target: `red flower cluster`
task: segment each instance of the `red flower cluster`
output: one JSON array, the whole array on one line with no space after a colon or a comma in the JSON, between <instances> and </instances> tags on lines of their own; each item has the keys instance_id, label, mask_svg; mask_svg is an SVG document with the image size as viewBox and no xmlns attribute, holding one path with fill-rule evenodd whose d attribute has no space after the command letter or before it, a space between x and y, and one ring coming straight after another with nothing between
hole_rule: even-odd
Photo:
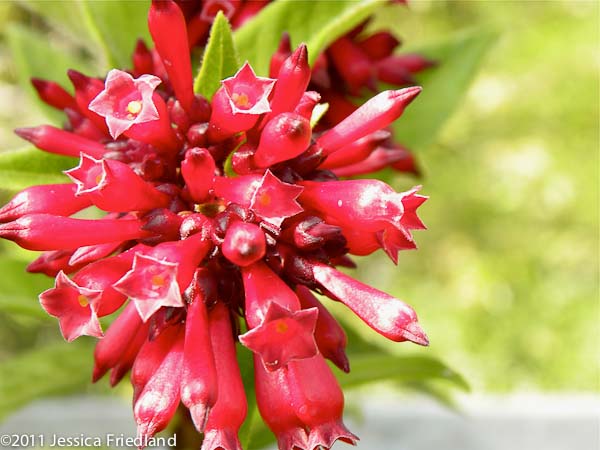
<instances>
[{"instance_id":1,"label":"red flower cluster","mask_svg":"<svg viewBox=\"0 0 600 450\"><path fill-rule=\"evenodd\" d=\"M181 401L188 409L198 431L204 433L203 450L242 448L236 435L246 416L246 398L236 358L236 338L254 354L257 401L262 417L277 437L281 450L330 448L338 438L353 444L357 439L342 423L344 396L325 358L349 372L344 330L313 294L313 290L346 305L373 329L392 340L429 344L413 310L401 301L349 277L335 267L354 265L348 255L365 255L381 248L396 262L398 250L415 248L411 230L424 228L415 211L426 199L415 190L399 193L377 180L339 180L340 170L367 163L387 127L421 91L418 87L380 93L331 127L313 133L310 120L321 94L306 90L312 77L303 44L280 63L275 77L259 78L247 63L232 77L225 80L210 102L194 93L189 55L190 29L178 4L170 1L153 1L149 14L149 25L155 46L153 53L138 44L131 73L113 69L103 81L70 70L75 96L50 81L33 82L45 102L66 112L70 126L65 130L47 126L17 130L18 134L47 152L80 157L78 166L66 172L73 183L28 187L0 210L0 236L28 249L45 251L28 269L56 277L55 287L39 295L43 309L59 319L61 331L68 341L84 335L100 337L95 353L94 382L110 371L110 383L115 386L129 370L134 390L134 413L140 439L149 437L166 427ZM91 205L107 214L99 220L70 217ZM122 308L117 317L104 334L98 319Z\"/></svg>"}]
</instances>

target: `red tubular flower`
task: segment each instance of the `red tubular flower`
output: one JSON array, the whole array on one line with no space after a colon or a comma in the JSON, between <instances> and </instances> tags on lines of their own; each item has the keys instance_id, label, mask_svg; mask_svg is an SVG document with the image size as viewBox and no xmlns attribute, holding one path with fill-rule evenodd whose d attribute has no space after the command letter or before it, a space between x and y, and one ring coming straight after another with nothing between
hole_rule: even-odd
<instances>
[{"instance_id":1,"label":"red tubular flower","mask_svg":"<svg viewBox=\"0 0 600 450\"><path fill-rule=\"evenodd\" d=\"M91 220L61 217L48 214L30 214L8 223L0 225L0 237L14 241L23 248L30 250L45 250L74 249L82 246L145 238L153 234L142 229L143 222L138 219L119 219Z\"/></svg>"},{"instance_id":2,"label":"red tubular flower","mask_svg":"<svg viewBox=\"0 0 600 450\"><path fill-rule=\"evenodd\" d=\"M280 114L272 118L266 125L261 134L259 145L254 155L254 161L258 167L264 168L292 158L301 154L307 149L311 141L312 134L309 120L296 113L288 113Z\"/></svg>"},{"instance_id":3,"label":"red tubular flower","mask_svg":"<svg viewBox=\"0 0 600 450\"><path fill-rule=\"evenodd\" d=\"M239 429L244 421L247 413L247 405L245 393L240 371L237 363L235 345L233 340L229 312L223 303L218 302L209 313L209 326L211 343L214 354L219 356L215 360L218 379L218 398L216 403L210 411L206 425L203 444L200 450L241 450L238 434Z\"/></svg>"},{"instance_id":4,"label":"red tubular flower","mask_svg":"<svg viewBox=\"0 0 600 450\"><path fill-rule=\"evenodd\" d=\"M19 193L8 203L4 207L0 208L0 223L9 222L17 219L22 216L29 214L49 214L61 216L69 216L91 205L91 202L87 199L76 196L76 187L72 184L56 184L52 185L46 185L34 186L27 188Z\"/></svg>"},{"instance_id":5,"label":"red tubular flower","mask_svg":"<svg viewBox=\"0 0 600 450\"><path fill-rule=\"evenodd\" d=\"M83 265L70 264L70 259L73 253L73 250L57 250L42 253L42 254L27 266L26 270L31 273L42 273L50 277L56 277L60 271L62 271L69 274L83 267Z\"/></svg>"},{"instance_id":6,"label":"red tubular flower","mask_svg":"<svg viewBox=\"0 0 600 450\"><path fill-rule=\"evenodd\" d=\"M133 403L135 404L143 391L146 385L158 368L172 347L175 341L180 334L183 338L183 331L180 326L172 326L165 329L151 340L149 335L147 335L145 341L141 347L135 359L131 373L131 382L134 390L133 395Z\"/></svg>"},{"instance_id":7,"label":"red tubular flower","mask_svg":"<svg viewBox=\"0 0 600 450\"><path fill-rule=\"evenodd\" d=\"M315 330L315 340L320 351L323 356L331 361L347 374L350 370L349 362L345 350L347 343L347 338L343 329L334 317L312 293L309 289L303 286L299 286L295 289L303 309L314 308L318 308L318 317Z\"/></svg>"},{"instance_id":8,"label":"red tubular flower","mask_svg":"<svg viewBox=\"0 0 600 450\"><path fill-rule=\"evenodd\" d=\"M374 78L374 71L368 56L348 37L341 37L330 45L328 52L336 68L348 86L350 93L357 95L362 86L372 86Z\"/></svg>"},{"instance_id":9,"label":"red tubular flower","mask_svg":"<svg viewBox=\"0 0 600 450\"><path fill-rule=\"evenodd\" d=\"M44 80L37 78L32 78L31 82L38 94L41 100L57 109L62 110L69 108L75 110L77 109L77 104L74 97L63 88L55 82Z\"/></svg>"},{"instance_id":10,"label":"red tubular flower","mask_svg":"<svg viewBox=\"0 0 600 450\"><path fill-rule=\"evenodd\" d=\"M303 205L318 210L321 215L325 215L328 222L341 226L344 230L351 229L369 231L377 231L389 225L396 226L401 226L401 219L404 211L402 203L402 193L397 193L386 183L376 180L348 180L323 183L308 181L303 182L304 190L299 198Z\"/></svg>"},{"instance_id":11,"label":"red tubular flower","mask_svg":"<svg viewBox=\"0 0 600 450\"><path fill-rule=\"evenodd\" d=\"M387 126L401 115L405 108L421 91L421 87L412 87L395 91L384 91L366 102L353 113L334 127L322 134L317 140L317 144L323 149L323 153L326 155L367 135Z\"/></svg>"},{"instance_id":12,"label":"red tubular flower","mask_svg":"<svg viewBox=\"0 0 600 450\"><path fill-rule=\"evenodd\" d=\"M276 303L280 306L292 312L300 310L300 305L299 300L293 291L273 272L262 262L258 262L242 269L242 274L244 285L246 307L245 312L246 320L250 328L254 328L260 325L265 319L267 312L270 303Z\"/></svg>"},{"instance_id":13,"label":"red tubular flower","mask_svg":"<svg viewBox=\"0 0 600 450\"><path fill-rule=\"evenodd\" d=\"M200 203L208 199L210 191L213 186L215 178L215 172L216 168L214 160L207 149L197 148L191 148L186 151L184 159L181 164L181 172L191 197L195 202Z\"/></svg>"},{"instance_id":14,"label":"red tubular flower","mask_svg":"<svg viewBox=\"0 0 600 450\"><path fill-rule=\"evenodd\" d=\"M105 118L111 136L115 139L122 134L134 139L151 144L166 151L170 151L178 147L178 143L170 124L167 107L163 99L155 93L155 89L161 82L160 78L152 75L143 75L136 79L127 73L113 68L108 74L105 83L105 88L90 102L88 109Z\"/></svg>"},{"instance_id":15,"label":"red tubular flower","mask_svg":"<svg viewBox=\"0 0 600 450\"><path fill-rule=\"evenodd\" d=\"M192 73L191 63L188 51L188 38L186 28L185 19L180 9L174 2L161 0L152 0L148 16L148 26L157 51L163 62L171 84L177 98L188 113L192 111L194 100Z\"/></svg>"},{"instance_id":16,"label":"red tubular flower","mask_svg":"<svg viewBox=\"0 0 600 450\"><path fill-rule=\"evenodd\" d=\"M181 385L181 401L189 410L193 421L198 431L203 432L211 409L217 400L218 392L218 381L216 365L210 337L208 317L205 302L206 296L201 285L201 281L197 281L196 285L193 289L196 293L192 301L188 306L187 310L184 351ZM207 273L199 272L197 278L210 277Z\"/></svg>"},{"instance_id":17,"label":"red tubular flower","mask_svg":"<svg viewBox=\"0 0 600 450\"><path fill-rule=\"evenodd\" d=\"M269 76L273 78L277 77L282 66L284 62L291 54L291 42L289 34L290 33L284 32L281 38L278 48L272 56L270 60Z\"/></svg>"},{"instance_id":18,"label":"red tubular flower","mask_svg":"<svg viewBox=\"0 0 600 450\"><path fill-rule=\"evenodd\" d=\"M276 80L256 76L251 66L247 62L234 76L222 81L222 87L214 94L212 105L212 112L209 123L209 138L216 140L223 140L238 132L248 130L256 124L261 115L271 111L268 99Z\"/></svg>"},{"instance_id":19,"label":"red tubular flower","mask_svg":"<svg viewBox=\"0 0 600 450\"><path fill-rule=\"evenodd\" d=\"M88 264L108 256L113 253L121 247L121 242L113 242L111 243L94 245L90 246L84 246L79 248L73 253L68 261L70 265Z\"/></svg>"},{"instance_id":20,"label":"red tubular flower","mask_svg":"<svg viewBox=\"0 0 600 450\"><path fill-rule=\"evenodd\" d=\"M313 274L316 280L335 297L355 312L362 320L379 333L393 341L402 341L409 340L420 345L428 345L428 339L417 322L417 316L413 309L398 299L357 281L337 270L325 265L317 263L313 267Z\"/></svg>"},{"instance_id":21,"label":"red tubular flower","mask_svg":"<svg viewBox=\"0 0 600 450\"><path fill-rule=\"evenodd\" d=\"M19 128L15 130L16 134L32 143L38 148L47 152L61 155L77 157L82 153L98 158L102 158L106 150L104 146L98 142L49 125L30 128Z\"/></svg>"},{"instance_id":22,"label":"red tubular flower","mask_svg":"<svg viewBox=\"0 0 600 450\"><path fill-rule=\"evenodd\" d=\"M137 356L148 337L149 331L149 324L142 324L131 341L130 341L125 350L120 356L118 362L112 367L109 380L111 387L116 386L121 380L132 368Z\"/></svg>"},{"instance_id":23,"label":"red tubular flower","mask_svg":"<svg viewBox=\"0 0 600 450\"><path fill-rule=\"evenodd\" d=\"M101 290L84 288L79 286L67 277L63 272L59 272L54 287L40 294L40 302L45 311L49 314L59 319L61 332L64 338L69 342L83 335L102 337L102 332L101 327L99 323L95 304L102 294Z\"/></svg>"},{"instance_id":24,"label":"red tubular flower","mask_svg":"<svg viewBox=\"0 0 600 450\"><path fill-rule=\"evenodd\" d=\"M273 96L270 103L271 111L265 119L266 120L276 116L281 113L293 111L305 92L309 82L311 73L308 63L308 56L306 44L301 44L289 57L285 59L277 74L277 82L273 90Z\"/></svg>"},{"instance_id":25,"label":"red tubular flower","mask_svg":"<svg viewBox=\"0 0 600 450\"><path fill-rule=\"evenodd\" d=\"M401 147L397 146L392 148L388 147L378 147L367 157L361 161L331 169L338 176L343 177L347 177L365 174L378 171L386 167L390 166L397 170L404 172L409 172L418 175L419 170L416 165L413 155L407 150ZM335 152L332 156L336 155L339 152Z\"/></svg>"},{"instance_id":26,"label":"red tubular flower","mask_svg":"<svg viewBox=\"0 0 600 450\"><path fill-rule=\"evenodd\" d=\"M134 404L134 416L138 426L137 437L142 443L141 448L145 447L148 439L158 432L165 428L175 413L180 401L180 387L184 348L184 335L182 327L171 327L176 329L177 333L172 339L171 345L163 359L144 385L142 389L136 397ZM141 350L138 358L142 355Z\"/></svg>"},{"instance_id":27,"label":"red tubular flower","mask_svg":"<svg viewBox=\"0 0 600 450\"><path fill-rule=\"evenodd\" d=\"M147 210L168 205L171 200L170 196L158 190L135 173L127 164L114 160L107 159L97 160L82 154L78 166L65 172L77 186L77 195L86 198L101 210L118 212ZM128 192L125 197L122 192Z\"/></svg>"},{"instance_id":28,"label":"red tubular flower","mask_svg":"<svg viewBox=\"0 0 600 450\"><path fill-rule=\"evenodd\" d=\"M335 169L355 164L360 164L367 159L380 143L390 137L390 133L386 131L377 131L366 136L329 155L327 158L319 167L323 169Z\"/></svg>"},{"instance_id":29,"label":"red tubular flower","mask_svg":"<svg viewBox=\"0 0 600 450\"><path fill-rule=\"evenodd\" d=\"M103 118L93 111L88 108L91 101L103 90L104 86L103 82L98 79L89 77L77 71L70 69L67 73L69 78L75 89L75 98L79 111L86 117L100 130L107 136L108 134L108 129Z\"/></svg>"},{"instance_id":30,"label":"red tubular flower","mask_svg":"<svg viewBox=\"0 0 600 450\"><path fill-rule=\"evenodd\" d=\"M358 44L362 50L366 53L371 60L377 61L391 55L393 51L400 43L390 32L382 31L367 36L363 39L358 41Z\"/></svg>"},{"instance_id":31,"label":"red tubular flower","mask_svg":"<svg viewBox=\"0 0 600 450\"><path fill-rule=\"evenodd\" d=\"M254 367L256 399L260 414L265 422L276 437L279 449L303 449L307 448L308 437L305 431L305 426L296 415L291 405L290 390L286 375L288 371L284 369L273 371L267 371L258 355L254 355Z\"/></svg>"},{"instance_id":32,"label":"red tubular flower","mask_svg":"<svg viewBox=\"0 0 600 450\"><path fill-rule=\"evenodd\" d=\"M129 303L107 330L104 336L96 345L94 353L94 359L95 361L92 379L95 383L110 369L117 365L131 343L142 326L142 321L133 303Z\"/></svg>"},{"instance_id":33,"label":"red tubular flower","mask_svg":"<svg viewBox=\"0 0 600 450\"><path fill-rule=\"evenodd\" d=\"M138 39L132 56L133 74L136 78L144 74L154 73L154 66L152 52L148 49L146 45L142 39Z\"/></svg>"},{"instance_id":34,"label":"red tubular flower","mask_svg":"<svg viewBox=\"0 0 600 450\"><path fill-rule=\"evenodd\" d=\"M309 430L308 443L307 448L313 449L321 446L329 449L335 441L340 440L354 445L358 438L347 429L342 421L344 402L343 394L335 377L320 354L311 358L290 362L287 374L291 404L296 415Z\"/></svg>"}]
</instances>

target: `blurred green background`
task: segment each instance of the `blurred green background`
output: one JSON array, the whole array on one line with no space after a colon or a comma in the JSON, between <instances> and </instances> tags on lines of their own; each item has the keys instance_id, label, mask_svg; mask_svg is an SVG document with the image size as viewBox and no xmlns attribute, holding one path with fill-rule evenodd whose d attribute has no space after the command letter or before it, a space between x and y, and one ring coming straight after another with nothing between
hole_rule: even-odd
<instances>
[{"instance_id":1,"label":"blurred green background","mask_svg":"<svg viewBox=\"0 0 600 450\"><path fill-rule=\"evenodd\" d=\"M399 190L423 183L423 193L431 197L420 212L430 230L417 233L418 251L401 253L398 268L381 254L360 260L359 278L413 304L432 341L428 350L402 345L389 345L362 326L363 336L400 354L435 354L465 376L475 392L538 391L596 391L599 387L599 145L599 8L597 2L557 1L528 2L516 1L413 1L409 9L380 16L379 22L393 25L408 49L419 49L457 32L486 32L491 43L468 90L434 142L413 148L423 168L424 178L394 177L387 180ZM12 127L42 124L47 121L18 84L18 77L4 31L8 24L20 23L46 33L47 25L14 3L0 2L0 148L9 149L23 145L11 133ZM0 363L42 343L62 345L56 322L12 309L0 307ZM4 297L20 296L21 284L48 284L38 276L21 277L13 266L1 263ZM20 258L30 258L10 245L0 242L0 252L15 254ZM38 307L35 298L24 300L23 308L30 312ZM63 46L61 34L51 33L48 38ZM81 351L88 355L80 364L91 365L87 348ZM0 197L7 200L9 192L0 192Z\"/></svg>"}]
</instances>

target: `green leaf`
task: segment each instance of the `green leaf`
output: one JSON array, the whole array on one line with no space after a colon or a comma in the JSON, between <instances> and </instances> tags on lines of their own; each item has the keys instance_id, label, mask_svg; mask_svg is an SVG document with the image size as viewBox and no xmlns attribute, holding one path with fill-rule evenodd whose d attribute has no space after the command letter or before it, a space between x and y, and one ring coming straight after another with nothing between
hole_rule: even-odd
<instances>
[{"instance_id":1,"label":"green leaf","mask_svg":"<svg viewBox=\"0 0 600 450\"><path fill-rule=\"evenodd\" d=\"M29 0L19 2L23 7L40 16L52 27L58 32L70 38L74 43L87 49L96 59L98 70L105 71L112 67L126 68L130 66L130 56L133 51L136 39L141 37L147 41L150 37L147 28L147 14L150 2L146 0L116 2L116 1L80 0L67 2L63 1L49 1Z\"/></svg>"},{"instance_id":2,"label":"green leaf","mask_svg":"<svg viewBox=\"0 0 600 450\"><path fill-rule=\"evenodd\" d=\"M39 274L30 274L26 272L27 262L5 255L1 255L0 262L0 273L2 273L2 277L0 277L0 311L19 314L37 318L55 320L42 310L37 299L39 294L52 286L52 279Z\"/></svg>"},{"instance_id":3,"label":"green leaf","mask_svg":"<svg viewBox=\"0 0 600 450\"><path fill-rule=\"evenodd\" d=\"M88 46L92 51L95 47L85 23L81 18L80 6L77 2L60 0L18 0L17 3L31 13L41 17L48 25L62 35L83 46Z\"/></svg>"},{"instance_id":4,"label":"green leaf","mask_svg":"<svg viewBox=\"0 0 600 450\"><path fill-rule=\"evenodd\" d=\"M413 382L422 382L435 379L445 380L464 390L469 390L469 386L462 376L457 373L436 358L416 355L406 356L401 356L383 353L373 354L364 354L350 354L351 370L350 374L340 376L339 381L343 388L351 388L378 381L390 381L406 383Z\"/></svg>"},{"instance_id":5,"label":"green leaf","mask_svg":"<svg viewBox=\"0 0 600 450\"><path fill-rule=\"evenodd\" d=\"M74 393L83 390L90 382L93 361L91 341L87 340L70 344L60 343L36 349L4 361L0 367L0 419L12 411L34 400L53 395Z\"/></svg>"},{"instance_id":6,"label":"green leaf","mask_svg":"<svg viewBox=\"0 0 600 450\"><path fill-rule=\"evenodd\" d=\"M231 29L228 20L220 10L214 21L210 32L210 36L205 49L201 66L198 74L194 82L194 91L200 94L210 100L220 85L221 80L235 74L239 66L237 52L234 43Z\"/></svg>"},{"instance_id":7,"label":"green leaf","mask_svg":"<svg viewBox=\"0 0 600 450\"><path fill-rule=\"evenodd\" d=\"M32 185L39 184L64 183L69 181L67 177L62 174L61 171L74 167L77 163L74 158L50 154L31 147L23 149L8 151L0 153L0 178L2 181L2 188L9 190L19 190Z\"/></svg>"},{"instance_id":8,"label":"green leaf","mask_svg":"<svg viewBox=\"0 0 600 450\"><path fill-rule=\"evenodd\" d=\"M131 55L134 49L136 40L140 37L149 43L150 37L147 27L147 17L150 1L112 1L78 0L82 15L82 19L87 26L89 34L93 37L97 44L107 55L108 67L126 68L131 66Z\"/></svg>"},{"instance_id":9,"label":"green leaf","mask_svg":"<svg viewBox=\"0 0 600 450\"><path fill-rule=\"evenodd\" d=\"M267 75L271 56L276 50L282 35L286 30L290 35L294 47L304 41L308 47L309 62L312 64L320 52L336 39L357 25L366 18L378 7L384 4L379 0L347 0L325 1L300 0L296 1L280 1L271 3L234 33L234 39L242 60L248 60L258 75Z\"/></svg>"},{"instance_id":10,"label":"green leaf","mask_svg":"<svg viewBox=\"0 0 600 450\"><path fill-rule=\"evenodd\" d=\"M465 33L458 34L439 44L413 50L439 62L438 66L425 72L419 76L419 82L423 87L423 91L419 96L407 109L403 116L394 125L395 135L398 141L414 149L419 149L425 147L433 141L443 125L462 100L484 56L496 38L496 34L489 31L476 30Z\"/></svg>"},{"instance_id":11,"label":"green leaf","mask_svg":"<svg viewBox=\"0 0 600 450\"><path fill-rule=\"evenodd\" d=\"M30 82L31 77L36 77L56 81L69 90L71 84L66 74L67 69L72 68L84 72L89 72L91 66L88 61L63 47L59 46L46 36L40 33L13 23L7 29L5 33L12 56L13 61L20 85L27 91L33 101L40 109L53 123L58 124L64 120L64 114L50 107L42 102Z\"/></svg>"}]
</instances>

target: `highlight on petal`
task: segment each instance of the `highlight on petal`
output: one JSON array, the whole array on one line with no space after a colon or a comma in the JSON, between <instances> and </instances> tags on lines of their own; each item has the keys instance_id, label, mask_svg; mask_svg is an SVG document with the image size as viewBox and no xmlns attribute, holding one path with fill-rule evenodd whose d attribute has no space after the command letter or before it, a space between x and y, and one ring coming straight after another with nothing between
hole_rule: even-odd
<instances>
[{"instance_id":1,"label":"highlight on petal","mask_svg":"<svg viewBox=\"0 0 600 450\"><path fill-rule=\"evenodd\" d=\"M142 319L145 323L151 316L163 306L182 307L184 304L177 280L178 264L158 259L151 256L147 256L136 252L132 269L113 285L115 289L130 297L134 302Z\"/></svg>"},{"instance_id":2,"label":"highlight on petal","mask_svg":"<svg viewBox=\"0 0 600 450\"><path fill-rule=\"evenodd\" d=\"M135 124L153 121L159 118L158 112L152 98L155 89L162 82L160 78L152 75L142 75L136 79L126 72L114 69L108 73L105 83L105 89L98 94L90 103L88 108L92 111L105 118L111 136L115 139Z\"/></svg>"}]
</instances>

